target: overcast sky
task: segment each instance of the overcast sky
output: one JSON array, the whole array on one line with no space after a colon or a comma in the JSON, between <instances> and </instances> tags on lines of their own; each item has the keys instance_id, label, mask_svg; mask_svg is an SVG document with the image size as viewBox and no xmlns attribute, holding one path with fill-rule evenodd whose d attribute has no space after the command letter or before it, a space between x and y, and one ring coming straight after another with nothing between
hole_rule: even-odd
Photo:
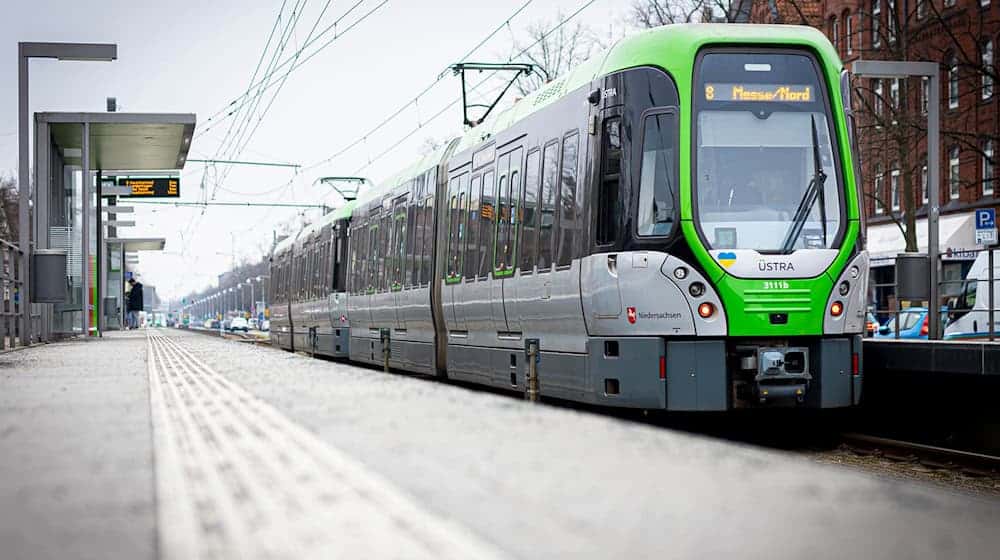
<instances>
[{"instance_id":1,"label":"overcast sky","mask_svg":"<svg viewBox=\"0 0 1000 560\"><path fill-rule=\"evenodd\" d=\"M0 129L0 174L17 174L17 93L15 49L17 41L117 42L119 59L113 63L31 61L31 111L104 111L106 96L118 97L119 111L196 113L200 125L189 158L210 158L216 154L230 124L226 120L203 133L207 119L245 92L283 3L277 0L0 0L0 49L8 53L0 61ZM524 4L526 0L390 0L291 74L239 158L245 160L315 164L355 141L422 90ZM447 77L399 117L351 151L330 162L297 174L287 169L256 167L220 167L206 174L205 165L189 163L182 174L182 200L200 201L203 182L216 201L316 203L328 197L326 188L310 186L318 176L363 174L377 181L411 162L428 139L442 139L461 131L461 108L458 104L432 122L425 121L461 94L458 78ZM126 230L128 236L163 236L168 241L164 253L141 253L139 269L145 282L156 285L161 297L177 297L208 285L235 260L257 260L269 248L273 230L296 219L294 209L136 206L137 227ZM557 13L572 14L589 0L535 0L470 58L477 61L502 61L512 54L515 42L527 45L526 28L537 21L558 22ZM603 37L623 32L628 1L597 0L576 17ZM286 20L297 1L305 8L281 59L301 48L327 0L285 0ZM332 0L318 26L316 34L350 9L358 0ZM364 0L336 27L340 31L384 1ZM422 130L367 168L362 167L420 124ZM262 97L266 106L276 87ZM314 48L334 36L332 30Z\"/></svg>"}]
</instances>

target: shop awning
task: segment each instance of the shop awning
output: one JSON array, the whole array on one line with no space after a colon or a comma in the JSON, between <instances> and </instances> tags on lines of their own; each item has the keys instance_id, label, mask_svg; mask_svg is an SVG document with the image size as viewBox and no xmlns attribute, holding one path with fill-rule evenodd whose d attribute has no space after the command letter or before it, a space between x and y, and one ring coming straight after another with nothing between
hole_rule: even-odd
<instances>
[{"instance_id":1,"label":"shop awning","mask_svg":"<svg viewBox=\"0 0 1000 560\"><path fill-rule=\"evenodd\" d=\"M975 240L974 212L945 215L939 219L939 250L944 260L973 260L978 250ZM902 232L895 222L868 226L867 246L871 259L872 266L882 266L891 265L895 260L897 254L904 251L905 244ZM916 223L918 251L926 253L928 246L928 231L926 218L919 218Z\"/></svg>"}]
</instances>

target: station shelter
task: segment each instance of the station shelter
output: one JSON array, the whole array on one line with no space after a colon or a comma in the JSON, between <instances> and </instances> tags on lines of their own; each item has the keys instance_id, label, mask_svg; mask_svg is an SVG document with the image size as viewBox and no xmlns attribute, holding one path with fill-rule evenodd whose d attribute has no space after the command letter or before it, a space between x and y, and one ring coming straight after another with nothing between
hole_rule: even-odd
<instances>
[{"instance_id":1,"label":"station shelter","mask_svg":"<svg viewBox=\"0 0 1000 560\"><path fill-rule=\"evenodd\" d=\"M59 294L46 301L34 298L41 318L41 338L45 340L84 333L98 335L106 329L121 328L124 309L124 288L129 265L139 251L161 251L166 247L164 238L133 238L123 232L135 224L133 207L128 206L128 199L137 197L179 196L180 173L186 162L196 122L195 114L109 112L88 113L45 112L34 114L34 188L32 194L32 234L36 260L55 255L56 268L47 268L43 276L33 280L32 293L40 289L34 284L46 284L45 292ZM153 178L158 184L164 180L174 187L170 194L147 188ZM44 271L32 265L36 275ZM130 180L141 176L145 181Z\"/></svg>"}]
</instances>

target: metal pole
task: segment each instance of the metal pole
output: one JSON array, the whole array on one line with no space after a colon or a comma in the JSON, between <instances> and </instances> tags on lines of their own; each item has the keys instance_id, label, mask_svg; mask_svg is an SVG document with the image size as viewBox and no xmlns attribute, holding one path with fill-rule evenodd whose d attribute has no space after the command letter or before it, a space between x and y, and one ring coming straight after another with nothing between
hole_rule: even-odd
<instances>
[{"instance_id":1,"label":"metal pole","mask_svg":"<svg viewBox=\"0 0 1000 560\"><path fill-rule=\"evenodd\" d=\"M252 284L253 279L250 279L251 298L250 307L250 313L252 317L254 315L255 307L255 293L253 283Z\"/></svg>"},{"instance_id":2,"label":"metal pole","mask_svg":"<svg viewBox=\"0 0 1000 560\"><path fill-rule=\"evenodd\" d=\"M928 124L927 154L928 160L928 196L929 200L928 219L928 254L930 262L930 284L928 308L930 312L928 324L930 340L941 339L939 284L939 225L940 203L939 191L940 173L940 89L939 70L936 63L929 75Z\"/></svg>"},{"instance_id":3,"label":"metal pole","mask_svg":"<svg viewBox=\"0 0 1000 560\"><path fill-rule=\"evenodd\" d=\"M539 401L538 365L539 357L537 340L533 340L528 343L527 359L528 363L528 374L526 398L533 403Z\"/></svg>"},{"instance_id":4,"label":"metal pole","mask_svg":"<svg viewBox=\"0 0 1000 560\"><path fill-rule=\"evenodd\" d=\"M30 203L29 180L29 138L28 119L29 115L28 90L28 58L25 54L23 45L18 44L18 146L19 150L18 169L19 209L19 247L21 251L19 298L20 328L20 342L25 347L31 342L29 271L32 253L30 238L30 218L29 207ZM12 253L16 260L18 254Z\"/></svg>"},{"instance_id":5,"label":"metal pole","mask_svg":"<svg viewBox=\"0 0 1000 560\"><path fill-rule=\"evenodd\" d=\"M988 280L989 284L988 293L988 300L989 310L988 314L989 328L989 341L994 341L994 256L994 252L992 247L988 247Z\"/></svg>"},{"instance_id":6,"label":"metal pole","mask_svg":"<svg viewBox=\"0 0 1000 560\"><path fill-rule=\"evenodd\" d=\"M99 169L96 176L96 204L95 209L96 231L96 271L97 269L95 308L97 312L97 336L102 336L106 326L104 317L103 298L105 287L105 276L106 272L105 253L103 246L104 240L102 222L102 208L101 187L103 176L103 171Z\"/></svg>"},{"instance_id":7,"label":"metal pole","mask_svg":"<svg viewBox=\"0 0 1000 560\"><path fill-rule=\"evenodd\" d=\"M89 272L90 249L89 244L91 183L89 165L90 165L89 122L82 123L81 192L81 266L82 316L81 323L82 333L85 338L89 336L90 317L89 304L90 277Z\"/></svg>"}]
</instances>

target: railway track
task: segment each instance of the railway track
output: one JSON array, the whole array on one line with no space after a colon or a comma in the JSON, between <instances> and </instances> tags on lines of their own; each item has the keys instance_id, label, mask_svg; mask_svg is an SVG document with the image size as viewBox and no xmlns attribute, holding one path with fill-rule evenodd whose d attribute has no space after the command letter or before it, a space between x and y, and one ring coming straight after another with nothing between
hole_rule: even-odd
<instances>
[{"instance_id":1,"label":"railway track","mask_svg":"<svg viewBox=\"0 0 1000 560\"><path fill-rule=\"evenodd\" d=\"M935 446L913 442L857 433L843 433L839 435L845 445L858 454L879 455L887 459L899 462L907 462L931 468L954 470L973 476L1000 477L1000 456L979 453Z\"/></svg>"}]
</instances>

